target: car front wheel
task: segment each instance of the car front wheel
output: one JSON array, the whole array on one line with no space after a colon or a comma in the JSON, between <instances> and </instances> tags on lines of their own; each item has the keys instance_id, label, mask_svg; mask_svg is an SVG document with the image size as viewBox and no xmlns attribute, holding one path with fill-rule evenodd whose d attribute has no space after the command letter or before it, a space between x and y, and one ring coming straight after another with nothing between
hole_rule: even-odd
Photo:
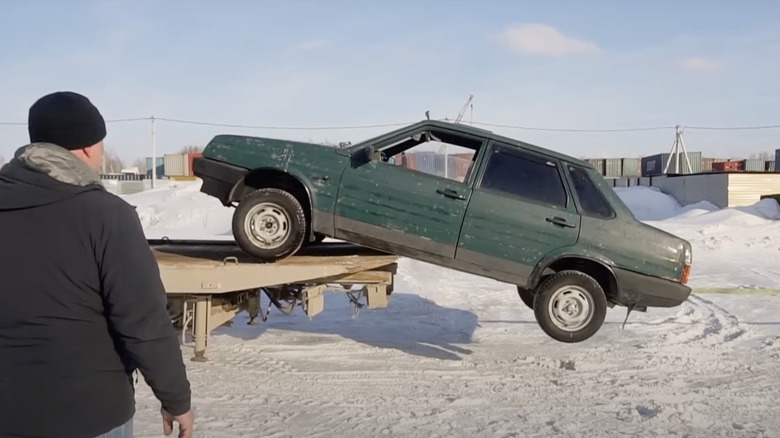
<instances>
[{"instance_id":1,"label":"car front wheel","mask_svg":"<svg viewBox=\"0 0 780 438\"><path fill-rule=\"evenodd\" d=\"M607 304L605 293L597 281L592 277L582 272L576 271L561 271L547 278L538 288L534 301L534 312L538 323L544 332L558 341L571 343L584 341L592 336L600 329L606 316Z\"/></svg>"},{"instance_id":2,"label":"car front wheel","mask_svg":"<svg viewBox=\"0 0 780 438\"><path fill-rule=\"evenodd\" d=\"M274 188L264 188L252 192L242 199L233 214L232 227L234 238L241 249L263 262L274 262L292 255L300 249L306 237L306 219L303 208L296 198L286 191Z\"/></svg>"}]
</instances>

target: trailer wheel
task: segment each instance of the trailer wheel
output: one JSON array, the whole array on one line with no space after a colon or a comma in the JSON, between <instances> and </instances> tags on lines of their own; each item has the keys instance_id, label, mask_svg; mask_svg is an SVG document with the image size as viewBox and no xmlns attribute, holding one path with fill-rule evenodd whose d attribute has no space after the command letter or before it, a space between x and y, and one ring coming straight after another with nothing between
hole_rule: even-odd
<instances>
[{"instance_id":1,"label":"trailer wheel","mask_svg":"<svg viewBox=\"0 0 780 438\"><path fill-rule=\"evenodd\" d=\"M274 188L265 188L251 192L241 200L233 215L232 226L233 235L242 250L264 262L274 262L292 255L300 249L305 239L307 226L304 211L298 200L291 194L283 190Z\"/></svg>"},{"instance_id":2,"label":"trailer wheel","mask_svg":"<svg viewBox=\"0 0 780 438\"><path fill-rule=\"evenodd\" d=\"M558 341L572 343L584 341L594 335L601 327L605 318L607 306L606 297L602 288L594 278L580 271L567 270L556 273L545 280L538 288L534 302L534 312L538 323L544 332Z\"/></svg>"},{"instance_id":3,"label":"trailer wheel","mask_svg":"<svg viewBox=\"0 0 780 438\"><path fill-rule=\"evenodd\" d=\"M534 302L535 294L530 290L524 287L517 286L518 295L523 303L529 308L533 310L534 306Z\"/></svg>"}]
</instances>

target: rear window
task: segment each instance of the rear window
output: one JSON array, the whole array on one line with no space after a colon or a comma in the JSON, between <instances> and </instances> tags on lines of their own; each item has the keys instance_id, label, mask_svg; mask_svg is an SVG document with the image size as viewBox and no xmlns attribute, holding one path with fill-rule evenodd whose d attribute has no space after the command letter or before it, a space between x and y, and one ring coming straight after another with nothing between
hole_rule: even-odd
<instances>
[{"instance_id":1,"label":"rear window","mask_svg":"<svg viewBox=\"0 0 780 438\"><path fill-rule=\"evenodd\" d=\"M612 217L614 213L611 207L606 199L596 186L590 176L584 168L569 165L568 170L574 184L574 190L584 214L607 218Z\"/></svg>"}]
</instances>

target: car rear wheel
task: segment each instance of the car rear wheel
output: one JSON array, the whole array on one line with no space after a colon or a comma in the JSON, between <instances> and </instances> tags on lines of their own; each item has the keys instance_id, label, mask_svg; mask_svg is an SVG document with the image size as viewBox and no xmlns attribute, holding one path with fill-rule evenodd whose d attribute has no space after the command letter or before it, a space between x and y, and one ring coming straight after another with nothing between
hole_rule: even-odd
<instances>
[{"instance_id":1,"label":"car rear wheel","mask_svg":"<svg viewBox=\"0 0 780 438\"><path fill-rule=\"evenodd\" d=\"M305 239L306 233L306 218L303 208L296 198L286 191L274 188L264 188L252 192L243 198L234 212L232 223L232 231L237 243L242 250L264 262L274 262L292 255L300 249Z\"/></svg>"},{"instance_id":2,"label":"car rear wheel","mask_svg":"<svg viewBox=\"0 0 780 438\"><path fill-rule=\"evenodd\" d=\"M584 341L592 336L600 329L606 316L607 304L605 293L597 281L592 277L582 272L569 270L559 272L549 277L541 284L536 293L533 306L536 319L543 331L556 340L563 342L571 343Z\"/></svg>"}]
</instances>

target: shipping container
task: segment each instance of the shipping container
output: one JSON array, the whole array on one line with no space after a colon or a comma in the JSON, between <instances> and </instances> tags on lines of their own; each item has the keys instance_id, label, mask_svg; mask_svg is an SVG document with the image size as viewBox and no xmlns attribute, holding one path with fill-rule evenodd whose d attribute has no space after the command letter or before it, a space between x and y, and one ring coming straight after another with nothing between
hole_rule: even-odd
<instances>
[{"instance_id":1,"label":"shipping container","mask_svg":"<svg viewBox=\"0 0 780 438\"><path fill-rule=\"evenodd\" d=\"M464 181L466 175L470 167L473 154L455 154L448 156L448 178L460 181Z\"/></svg>"},{"instance_id":2,"label":"shipping container","mask_svg":"<svg viewBox=\"0 0 780 438\"><path fill-rule=\"evenodd\" d=\"M188 167L188 176L194 176L194 170L193 165L195 157L196 158L202 157L204 153L191 153L189 154L188 155L188 162L189 160Z\"/></svg>"},{"instance_id":3,"label":"shipping container","mask_svg":"<svg viewBox=\"0 0 780 438\"><path fill-rule=\"evenodd\" d=\"M729 161L728 159L722 158L717 158L705 157L707 158L702 158L701 162L702 162L701 166L702 172L712 172L713 170L713 164L715 163Z\"/></svg>"},{"instance_id":4,"label":"shipping container","mask_svg":"<svg viewBox=\"0 0 780 438\"><path fill-rule=\"evenodd\" d=\"M156 176L159 177L164 176L164 157L156 157L156 164L157 162L156 171ZM153 168L152 163L152 157L146 157L146 173L148 177L151 177Z\"/></svg>"},{"instance_id":5,"label":"shipping container","mask_svg":"<svg viewBox=\"0 0 780 438\"><path fill-rule=\"evenodd\" d=\"M437 174L436 173L436 156L435 152L426 151L424 152L418 152L413 154L416 156L416 161L414 169L421 172L433 175Z\"/></svg>"},{"instance_id":6,"label":"shipping container","mask_svg":"<svg viewBox=\"0 0 780 438\"><path fill-rule=\"evenodd\" d=\"M447 171L446 166L446 162L447 156L443 154L435 154L434 157L435 169L434 174L441 177L445 177L445 172ZM451 177L452 175L446 174L447 177Z\"/></svg>"},{"instance_id":7,"label":"shipping container","mask_svg":"<svg viewBox=\"0 0 780 438\"><path fill-rule=\"evenodd\" d=\"M689 172L686 160L682 153L679 154L680 163L680 173L685 174L693 173L694 174L702 172L702 152L688 152L687 156L690 163L691 171ZM674 165L674 159L670 166L670 173L672 173Z\"/></svg>"},{"instance_id":8,"label":"shipping container","mask_svg":"<svg viewBox=\"0 0 780 438\"><path fill-rule=\"evenodd\" d=\"M774 172L775 170L775 165L776 161L772 160L765 162L765 170L769 172Z\"/></svg>"},{"instance_id":9,"label":"shipping container","mask_svg":"<svg viewBox=\"0 0 780 438\"><path fill-rule=\"evenodd\" d=\"M604 175L605 173L605 160L603 159L587 159L586 161L590 163L597 171L599 174Z\"/></svg>"},{"instance_id":10,"label":"shipping container","mask_svg":"<svg viewBox=\"0 0 780 438\"><path fill-rule=\"evenodd\" d=\"M635 176L637 177L641 175L641 160L638 158L622 158L622 176Z\"/></svg>"},{"instance_id":11,"label":"shipping container","mask_svg":"<svg viewBox=\"0 0 780 438\"><path fill-rule=\"evenodd\" d=\"M775 154L775 166L776 166L780 165L780 149L776 149Z\"/></svg>"},{"instance_id":12,"label":"shipping container","mask_svg":"<svg viewBox=\"0 0 780 438\"><path fill-rule=\"evenodd\" d=\"M619 177L623 175L623 164L621 158L610 158L604 160L604 175L607 177Z\"/></svg>"},{"instance_id":13,"label":"shipping container","mask_svg":"<svg viewBox=\"0 0 780 438\"><path fill-rule=\"evenodd\" d=\"M681 174L698 173L702 172L702 159L701 152L687 152L687 159L682 152L678 152L674 157L669 153L658 154L642 158L642 176L656 176L664 174L664 170L668 161L669 165L667 174L673 174L677 173ZM678 171L675 170L676 165L679 165ZM690 163L690 172L687 164Z\"/></svg>"},{"instance_id":14,"label":"shipping container","mask_svg":"<svg viewBox=\"0 0 780 438\"><path fill-rule=\"evenodd\" d=\"M164 154L164 170L166 176L188 176L189 166L189 160L187 154Z\"/></svg>"},{"instance_id":15,"label":"shipping container","mask_svg":"<svg viewBox=\"0 0 780 438\"><path fill-rule=\"evenodd\" d=\"M414 153L405 153L402 157L402 166L406 167L408 169L416 169L417 161L417 155Z\"/></svg>"},{"instance_id":16,"label":"shipping container","mask_svg":"<svg viewBox=\"0 0 780 438\"><path fill-rule=\"evenodd\" d=\"M765 171L765 160L757 159L746 159L742 161L742 168L746 171Z\"/></svg>"},{"instance_id":17,"label":"shipping container","mask_svg":"<svg viewBox=\"0 0 780 438\"><path fill-rule=\"evenodd\" d=\"M665 165L665 160L668 156L668 154L658 154L650 156L641 157L641 174L646 177L650 176L654 176L663 174L663 170Z\"/></svg>"},{"instance_id":18,"label":"shipping container","mask_svg":"<svg viewBox=\"0 0 780 438\"><path fill-rule=\"evenodd\" d=\"M739 171L744 170L743 165L743 161L725 161L723 162L713 163L713 171L720 172L724 172Z\"/></svg>"}]
</instances>

